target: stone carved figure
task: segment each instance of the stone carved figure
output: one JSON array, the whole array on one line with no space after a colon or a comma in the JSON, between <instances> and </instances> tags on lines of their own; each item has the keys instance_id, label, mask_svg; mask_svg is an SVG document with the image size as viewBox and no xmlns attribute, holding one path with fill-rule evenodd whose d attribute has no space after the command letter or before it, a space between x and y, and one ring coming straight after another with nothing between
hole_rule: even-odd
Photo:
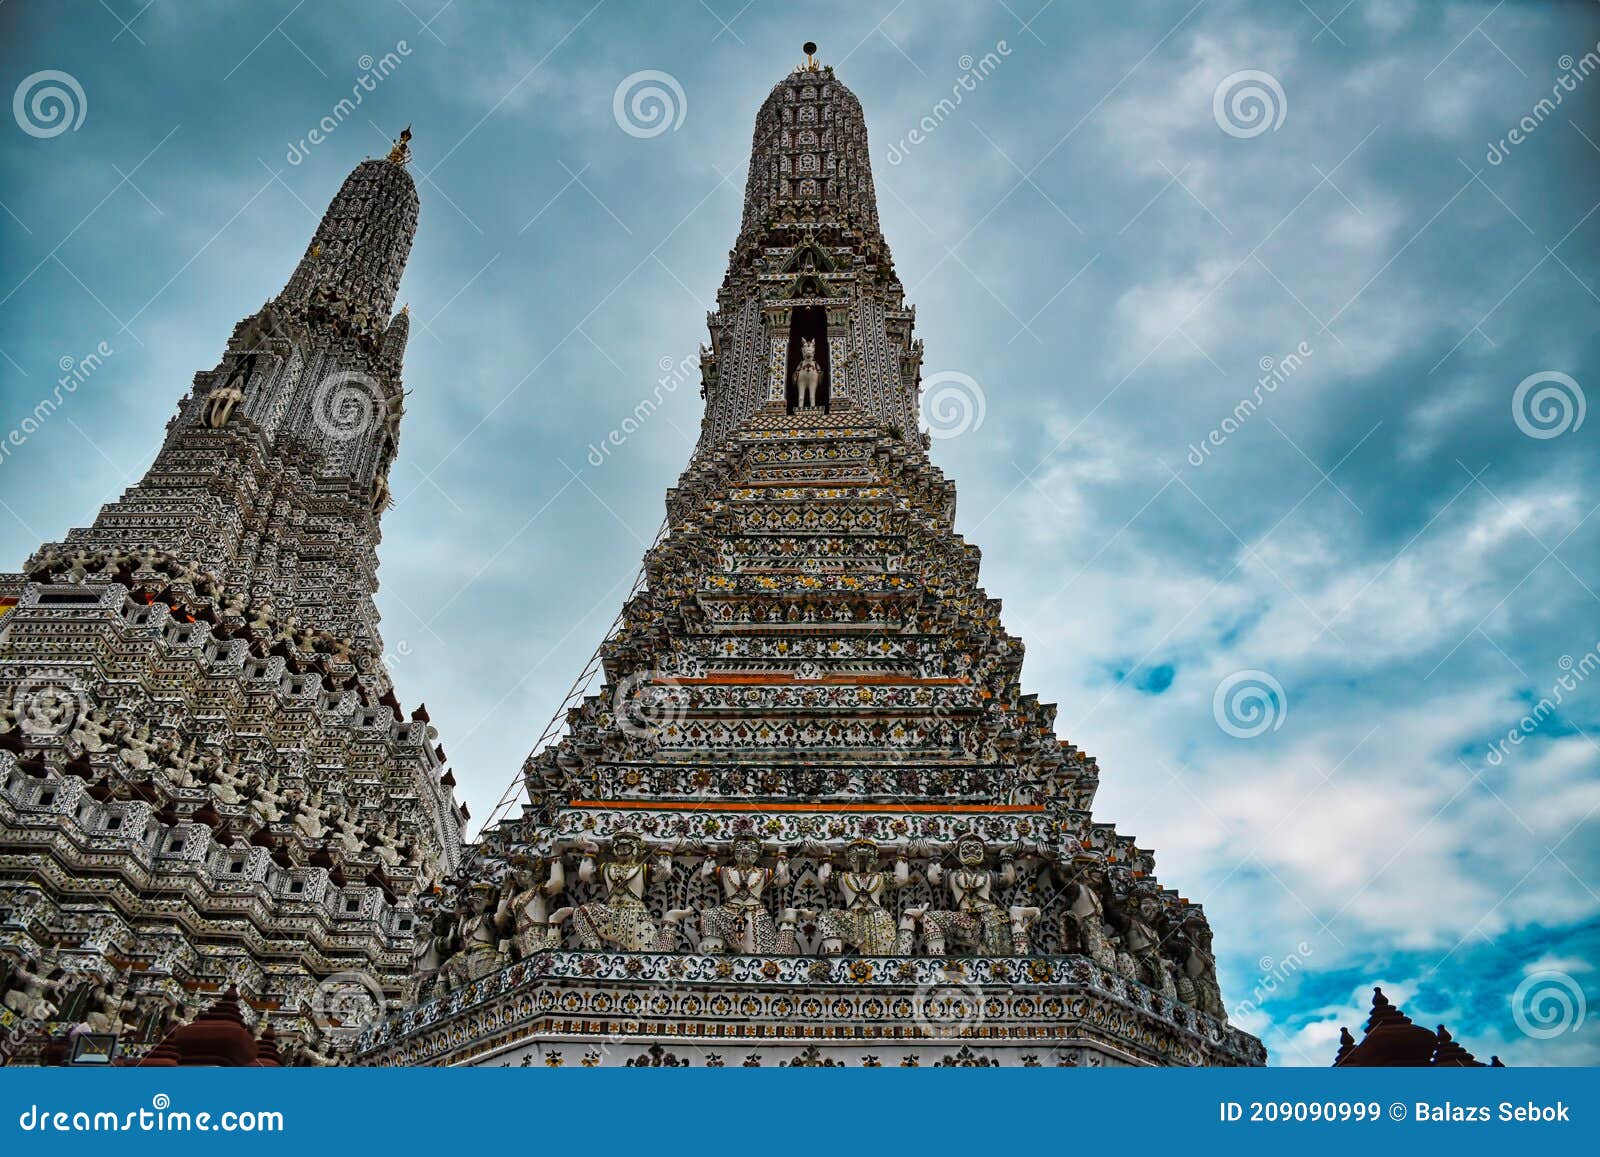
<instances>
[{"instance_id":1,"label":"stone carved figure","mask_svg":"<svg viewBox=\"0 0 1600 1157\"><path fill-rule=\"evenodd\" d=\"M260 775L251 775L247 780L247 787L250 797L249 810L263 825L281 821L285 814L281 806L287 800L278 792L279 780L275 770L263 781Z\"/></svg>"},{"instance_id":2,"label":"stone carved figure","mask_svg":"<svg viewBox=\"0 0 1600 1157\"><path fill-rule=\"evenodd\" d=\"M254 371L258 356L254 351L235 356L234 363L226 379L208 392L203 417L206 425L214 429L219 429L226 425L236 407L244 398L244 389Z\"/></svg>"},{"instance_id":3,"label":"stone carved figure","mask_svg":"<svg viewBox=\"0 0 1600 1157\"><path fill-rule=\"evenodd\" d=\"M68 559L68 575L73 583L84 583L96 566L98 558L97 554L83 547L79 547L72 552Z\"/></svg>"},{"instance_id":4,"label":"stone carved figure","mask_svg":"<svg viewBox=\"0 0 1600 1157\"><path fill-rule=\"evenodd\" d=\"M498 971L510 963L509 957L502 951L498 904L498 891L492 883L478 882L473 885L458 911L452 940L455 951L443 966L443 977L448 987L457 988Z\"/></svg>"},{"instance_id":5,"label":"stone carved figure","mask_svg":"<svg viewBox=\"0 0 1600 1157\"><path fill-rule=\"evenodd\" d=\"M816 359L816 343L814 339L801 339L801 359L797 365L793 375L796 391L797 404L803 408L814 408L818 405L817 396L822 377L821 367Z\"/></svg>"},{"instance_id":6,"label":"stone carved figure","mask_svg":"<svg viewBox=\"0 0 1600 1157\"><path fill-rule=\"evenodd\" d=\"M343 807L335 806L328 813L333 826L332 840L343 852L346 856L353 859L361 857L365 847L362 837L362 827L348 815Z\"/></svg>"},{"instance_id":7,"label":"stone carved figure","mask_svg":"<svg viewBox=\"0 0 1600 1157\"><path fill-rule=\"evenodd\" d=\"M1118 921L1124 950L1134 963L1130 976L1154 988L1160 989L1166 968L1160 952L1161 939L1153 924L1160 916L1160 902L1153 895L1129 896L1121 907Z\"/></svg>"},{"instance_id":8,"label":"stone carved figure","mask_svg":"<svg viewBox=\"0 0 1600 1157\"><path fill-rule=\"evenodd\" d=\"M447 908L441 906L427 915L424 928L419 931L414 944L411 977L406 986L406 1003L414 1004L428 994L442 978L443 969L449 957L455 922L454 914Z\"/></svg>"},{"instance_id":9,"label":"stone carved figure","mask_svg":"<svg viewBox=\"0 0 1600 1157\"><path fill-rule=\"evenodd\" d=\"M113 549L102 555L96 565L89 573L88 577L98 582L108 582L115 581L117 575L126 567L130 560L127 553L119 549Z\"/></svg>"},{"instance_id":10,"label":"stone carved figure","mask_svg":"<svg viewBox=\"0 0 1600 1157\"><path fill-rule=\"evenodd\" d=\"M187 789L199 786L198 773L204 770L204 761L196 755L197 741L191 738L187 747L181 747L177 736L169 736L160 743L161 753L161 765L166 769L169 782L177 788Z\"/></svg>"},{"instance_id":11,"label":"stone carved figure","mask_svg":"<svg viewBox=\"0 0 1600 1157\"><path fill-rule=\"evenodd\" d=\"M0 747L21 754L26 748L26 736L22 728L22 721L11 698L0 698Z\"/></svg>"},{"instance_id":12,"label":"stone carved figure","mask_svg":"<svg viewBox=\"0 0 1600 1157\"><path fill-rule=\"evenodd\" d=\"M80 717L70 733L70 737L84 752L96 754L102 753L110 749L107 741L113 737L115 733L109 714L103 707L97 707Z\"/></svg>"},{"instance_id":13,"label":"stone carved figure","mask_svg":"<svg viewBox=\"0 0 1600 1157\"><path fill-rule=\"evenodd\" d=\"M1089 883L1080 881L1067 888L1068 903L1066 911L1062 915L1062 943L1064 951L1089 956L1103 969L1113 972L1117 970L1116 952L1105 922L1104 906L1098 890Z\"/></svg>"},{"instance_id":14,"label":"stone carved figure","mask_svg":"<svg viewBox=\"0 0 1600 1157\"><path fill-rule=\"evenodd\" d=\"M42 548L33 557L25 567L25 573L29 579L37 581L45 579L60 565L64 557L63 553L57 546L51 545Z\"/></svg>"},{"instance_id":15,"label":"stone carved figure","mask_svg":"<svg viewBox=\"0 0 1600 1157\"><path fill-rule=\"evenodd\" d=\"M389 398L386 404L383 420L384 431L392 438L398 438L399 430L404 413L404 404L406 393L396 393Z\"/></svg>"},{"instance_id":16,"label":"stone carved figure","mask_svg":"<svg viewBox=\"0 0 1600 1157\"><path fill-rule=\"evenodd\" d=\"M771 954L779 951L779 932L765 906L764 894L769 885L781 887L789 883L788 853L779 850L774 868L759 866L760 841L751 836L740 836L732 842L732 863L721 864L709 856L702 873L718 880L724 894L724 902L702 913L700 950L709 954L732 952L748 954ZM789 940L793 940L794 915L786 912Z\"/></svg>"},{"instance_id":17,"label":"stone carved figure","mask_svg":"<svg viewBox=\"0 0 1600 1157\"><path fill-rule=\"evenodd\" d=\"M252 632L270 637L274 629L276 610L274 601L270 595L265 595L256 606L253 617L249 620L248 625Z\"/></svg>"},{"instance_id":18,"label":"stone carved figure","mask_svg":"<svg viewBox=\"0 0 1600 1157\"><path fill-rule=\"evenodd\" d=\"M823 955L839 955L847 945L863 955L891 955L908 953L914 927L913 917L907 916L897 925L895 918L882 904L888 892L909 885L909 867L903 855L897 857L892 871L880 870L878 845L868 840L857 840L846 851L847 868L838 874L838 885L846 907L829 909L822 913L819 923ZM817 872L818 883L825 887L833 874L832 865L824 863Z\"/></svg>"},{"instance_id":19,"label":"stone carved figure","mask_svg":"<svg viewBox=\"0 0 1600 1157\"><path fill-rule=\"evenodd\" d=\"M404 860L404 846L399 837L398 820L396 816L390 815L381 828L369 828L366 839L369 849L389 869L397 868Z\"/></svg>"},{"instance_id":20,"label":"stone carved figure","mask_svg":"<svg viewBox=\"0 0 1600 1157\"><path fill-rule=\"evenodd\" d=\"M505 897L502 902L503 923L508 924L511 932L509 944L515 959L520 960L545 949L561 947L560 925L571 915L572 908L563 908L551 915L548 900L565 889L565 869L560 856L550 858L547 875L542 881L537 874L542 862L535 860L513 867Z\"/></svg>"},{"instance_id":21,"label":"stone carved figure","mask_svg":"<svg viewBox=\"0 0 1600 1157\"><path fill-rule=\"evenodd\" d=\"M1038 907L1018 906L1003 910L991 897L997 880L1001 887L1011 887L1017 878L1013 861L1003 858L998 873L986 868L987 848L981 837L969 834L958 839L955 850L959 866L946 877L956 902L955 910L928 910L922 914L922 924L929 954L943 956L950 946L984 955L1025 955L1029 952L1028 930L1039 915ZM932 862L926 875L931 886L937 887L946 878L939 863Z\"/></svg>"},{"instance_id":22,"label":"stone carved figure","mask_svg":"<svg viewBox=\"0 0 1600 1157\"><path fill-rule=\"evenodd\" d=\"M208 790L218 803L228 806L237 806L246 802L248 789L247 777L240 771L237 755L230 761L219 750L213 752L206 765Z\"/></svg>"},{"instance_id":23,"label":"stone carved figure","mask_svg":"<svg viewBox=\"0 0 1600 1157\"><path fill-rule=\"evenodd\" d=\"M304 798L297 792L291 792L289 798L296 811L291 823L309 840L320 840L326 836L329 830L323 821L327 814L321 803L320 790L313 790L309 797Z\"/></svg>"},{"instance_id":24,"label":"stone carved figure","mask_svg":"<svg viewBox=\"0 0 1600 1157\"><path fill-rule=\"evenodd\" d=\"M223 600L222 613L225 618L242 618L248 605L248 592L241 588L229 590Z\"/></svg>"},{"instance_id":25,"label":"stone carved figure","mask_svg":"<svg viewBox=\"0 0 1600 1157\"><path fill-rule=\"evenodd\" d=\"M149 725L140 723L136 728L129 728L124 723L125 733L119 754L125 767L131 770L144 771L150 769L154 758L159 752L158 744L152 740Z\"/></svg>"},{"instance_id":26,"label":"stone carved figure","mask_svg":"<svg viewBox=\"0 0 1600 1157\"><path fill-rule=\"evenodd\" d=\"M292 1043L288 1058L292 1067L338 1067L346 1062L347 1056L340 1052L333 1036L319 1027L316 1015L308 1005L302 1004L300 1011L301 1019L312 1026L312 1030Z\"/></svg>"},{"instance_id":27,"label":"stone carved figure","mask_svg":"<svg viewBox=\"0 0 1600 1157\"><path fill-rule=\"evenodd\" d=\"M1163 957L1158 957L1159 967L1159 973L1156 986L1165 998L1175 1003L1179 1001L1179 997L1175 978L1177 967L1173 962Z\"/></svg>"},{"instance_id":28,"label":"stone carved figure","mask_svg":"<svg viewBox=\"0 0 1600 1157\"><path fill-rule=\"evenodd\" d=\"M137 1022L140 1028L140 1035L146 1039L159 1040L180 1022L181 1005L172 994L159 990L147 990L139 995L133 1003Z\"/></svg>"},{"instance_id":29,"label":"stone carved figure","mask_svg":"<svg viewBox=\"0 0 1600 1157\"><path fill-rule=\"evenodd\" d=\"M1139 964L1127 949L1122 937L1114 934L1110 939L1110 943L1115 959L1115 971L1126 979L1137 982L1142 979L1142 974Z\"/></svg>"},{"instance_id":30,"label":"stone carved figure","mask_svg":"<svg viewBox=\"0 0 1600 1157\"><path fill-rule=\"evenodd\" d=\"M651 870L645 846L639 835L624 830L613 837L610 857L597 867L598 848L587 844L579 870L579 880L589 882L598 873L606 899L579 905L572 916L582 948L596 949L608 946L625 951L671 951L677 935L673 926L690 913L686 910L667 911L665 926L658 926L646 907L643 898ZM671 856L661 855L653 870L663 878L670 878L673 869Z\"/></svg>"},{"instance_id":31,"label":"stone carved figure","mask_svg":"<svg viewBox=\"0 0 1600 1157\"><path fill-rule=\"evenodd\" d=\"M1177 982L1178 997L1185 1003L1219 1019L1226 1019L1226 1012L1216 974L1216 962L1211 950L1211 931L1200 916L1192 914L1183 926L1187 950Z\"/></svg>"},{"instance_id":32,"label":"stone carved figure","mask_svg":"<svg viewBox=\"0 0 1600 1157\"><path fill-rule=\"evenodd\" d=\"M119 976L96 986L91 996L93 1006L86 1012L84 1020L91 1032L120 1035L127 1025L123 1014L133 1010L133 1001L128 995L128 983Z\"/></svg>"},{"instance_id":33,"label":"stone carved figure","mask_svg":"<svg viewBox=\"0 0 1600 1157\"><path fill-rule=\"evenodd\" d=\"M12 986L4 995L2 1004L23 1018L41 1022L49 1021L56 1014L63 985L61 981L47 976L47 969L30 967L27 961L19 961L14 967L10 980Z\"/></svg>"}]
</instances>

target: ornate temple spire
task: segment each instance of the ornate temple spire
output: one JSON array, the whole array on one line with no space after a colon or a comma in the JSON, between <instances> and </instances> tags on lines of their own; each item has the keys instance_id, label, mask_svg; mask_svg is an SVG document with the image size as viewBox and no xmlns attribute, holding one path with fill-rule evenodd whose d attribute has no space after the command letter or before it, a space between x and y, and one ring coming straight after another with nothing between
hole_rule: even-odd
<instances>
[{"instance_id":1,"label":"ornate temple spire","mask_svg":"<svg viewBox=\"0 0 1600 1157\"><path fill-rule=\"evenodd\" d=\"M417 990L430 1004L368 1031L365 1057L381 1063L559 1063L620 1022L602 1017L639 1010L623 1043L586 1049L581 1064L681 1065L667 1046L691 1038L709 1065L725 1054L752 1065L1255 1064L1265 1058L1260 1042L1228 1025L1204 910L1155 878L1154 855L1091 814L1098 764L1055 734L1055 707L1022 690L1023 643L1002 627L999 603L978 586L979 550L954 532L956 488L930 460L914 423L920 351L878 228L861 106L806 44L807 59L776 87L758 114L744 221L701 355L707 407L699 445L666 501L667 519L612 629L522 767L527 801L519 817L510 792L440 902L460 920ZM984 1027L947 1033L923 998L955 977ZM551 1017L509 1011L541 1004Z\"/></svg>"},{"instance_id":2,"label":"ornate temple spire","mask_svg":"<svg viewBox=\"0 0 1600 1157\"><path fill-rule=\"evenodd\" d=\"M384 362L398 369L402 362L405 349L409 339L410 321L409 306L405 305L390 321L384 333L382 345L382 357Z\"/></svg>"},{"instance_id":3,"label":"ornate temple spire","mask_svg":"<svg viewBox=\"0 0 1600 1157\"><path fill-rule=\"evenodd\" d=\"M0 911L31 914L0 938L0 995L9 1009L23 1002L16 985L53 986L151 1064L277 1065L279 1031L294 1063L330 1063L338 1044L306 1010L305 996L322 980L361 975L368 991L399 999L413 961L418 901L458 860L466 811L454 802L437 733L423 710L407 720L386 668L376 604L378 545L406 394L400 377L410 315L389 317L418 220L406 131L386 159L361 162L341 185L283 292L236 325L218 362L194 375L147 473L87 525L37 550L23 574L0 576L8 651L0 676ZM234 989L188 1026L170 1032L201 1009L202 995L236 982L268 1025L257 1045ZM17 712L39 696L54 712L44 728ZM62 980L14 965L46 956Z\"/></svg>"},{"instance_id":4,"label":"ornate temple spire","mask_svg":"<svg viewBox=\"0 0 1600 1157\"><path fill-rule=\"evenodd\" d=\"M710 324L711 355L703 361L707 405L701 445L715 445L757 413L812 408L850 411L854 420L876 424L918 445L916 394L922 347L911 337L915 313L906 307L890 253L880 231L864 113L859 100L815 57L816 44L807 43L806 61L778 82L757 113L740 230Z\"/></svg>"},{"instance_id":5,"label":"ornate temple spire","mask_svg":"<svg viewBox=\"0 0 1600 1157\"><path fill-rule=\"evenodd\" d=\"M1432 1032L1414 1022L1385 995L1381 987L1374 987L1371 1011L1359 1043L1348 1028L1340 1028L1340 1046L1333 1061L1334 1067L1504 1067L1498 1057L1491 1057L1487 1066L1456 1040L1443 1023Z\"/></svg>"},{"instance_id":6,"label":"ornate temple spire","mask_svg":"<svg viewBox=\"0 0 1600 1157\"><path fill-rule=\"evenodd\" d=\"M410 315L390 316L418 223L418 195L406 167L411 132L405 130L386 159L365 159L350 172L333 198L283 292L237 324L217 365L197 374L148 473L86 529L71 531L66 546L96 550L155 548L217 573L228 587L271 599L277 614L334 637L362 662L367 695L374 699L388 690L374 604L380 517L391 501L386 476L397 451L405 391L400 378ZM35 559L41 566L62 552L47 545Z\"/></svg>"},{"instance_id":7,"label":"ornate temple spire","mask_svg":"<svg viewBox=\"0 0 1600 1157\"><path fill-rule=\"evenodd\" d=\"M781 221L847 224L881 241L869 155L865 114L857 97L834 76L832 67L816 63L816 45L808 42L807 60L777 84L757 113L740 240L755 240L761 231Z\"/></svg>"},{"instance_id":8,"label":"ornate temple spire","mask_svg":"<svg viewBox=\"0 0 1600 1157\"><path fill-rule=\"evenodd\" d=\"M361 327L380 330L391 312L417 227L419 201L414 183L405 165L410 160L410 131L407 127L384 160L366 159L350 173L325 213L303 257L275 304L283 308L363 323Z\"/></svg>"}]
</instances>

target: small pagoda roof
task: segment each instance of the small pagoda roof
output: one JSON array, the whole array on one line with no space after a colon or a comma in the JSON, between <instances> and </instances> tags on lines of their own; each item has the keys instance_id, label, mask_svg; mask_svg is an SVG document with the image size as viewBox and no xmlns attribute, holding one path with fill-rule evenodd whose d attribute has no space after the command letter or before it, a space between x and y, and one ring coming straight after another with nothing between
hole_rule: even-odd
<instances>
[{"instance_id":1,"label":"small pagoda roof","mask_svg":"<svg viewBox=\"0 0 1600 1157\"><path fill-rule=\"evenodd\" d=\"M1483 1067L1484 1063L1453 1038L1443 1023L1434 1031L1416 1024L1387 998L1380 986L1373 989L1372 1008L1359 1043L1347 1027L1341 1027L1341 1042L1333 1064L1338 1067ZM1491 1059L1490 1067L1502 1067L1497 1057Z\"/></svg>"}]
</instances>

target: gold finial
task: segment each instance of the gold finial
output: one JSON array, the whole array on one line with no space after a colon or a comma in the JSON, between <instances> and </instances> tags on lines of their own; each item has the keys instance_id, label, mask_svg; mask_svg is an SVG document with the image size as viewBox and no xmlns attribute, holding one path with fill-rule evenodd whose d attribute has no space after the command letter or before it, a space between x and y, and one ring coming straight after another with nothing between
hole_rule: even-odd
<instances>
[{"instance_id":1,"label":"gold finial","mask_svg":"<svg viewBox=\"0 0 1600 1157\"><path fill-rule=\"evenodd\" d=\"M395 142L386 159L393 164L404 165L411 159L411 155L408 143L412 136L411 128L408 124Z\"/></svg>"},{"instance_id":2,"label":"gold finial","mask_svg":"<svg viewBox=\"0 0 1600 1157\"><path fill-rule=\"evenodd\" d=\"M813 42L807 41L803 46L803 51L806 55L806 60L801 70L808 72L818 72L820 67L816 59L817 45Z\"/></svg>"},{"instance_id":3,"label":"gold finial","mask_svg":"<svg viewBox=\"0 0 1600 1157\"><path fill-rule=\"evenodd\" d=\"M409 316L409 302L402 304L401 314Z\"/></svg>"}]
</instances>

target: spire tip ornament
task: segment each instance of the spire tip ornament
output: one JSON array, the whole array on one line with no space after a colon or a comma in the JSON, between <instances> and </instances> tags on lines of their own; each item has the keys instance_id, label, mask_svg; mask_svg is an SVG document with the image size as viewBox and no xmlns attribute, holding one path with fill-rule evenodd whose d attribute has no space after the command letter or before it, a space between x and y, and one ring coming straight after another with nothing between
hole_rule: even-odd
<instances>
[{"instance_id":1,"label":"spire tip ornament","mask_svg":"<svg viewBox=\"0 0 1600 1157\"><path fill-rule=\"evenodd\" d=\"M818 49L817 43L808 40L802 47L806 57L805 63L801 66L800 71L813 72L819 71L820 67L815 55Z\"/></svg>"},{"instance_id":2,"label":"spire tip ornament","mask_svg":"<svg viewBox=\"0 0 1600 1157\"><path fill-rule=\"evenodd\" d=\"M409 162L411 158L409 142L413 134L409 123L403 130L398 139L395 140L386 160L392 163L403 166Z\"/></svg>"}]
</instances>

